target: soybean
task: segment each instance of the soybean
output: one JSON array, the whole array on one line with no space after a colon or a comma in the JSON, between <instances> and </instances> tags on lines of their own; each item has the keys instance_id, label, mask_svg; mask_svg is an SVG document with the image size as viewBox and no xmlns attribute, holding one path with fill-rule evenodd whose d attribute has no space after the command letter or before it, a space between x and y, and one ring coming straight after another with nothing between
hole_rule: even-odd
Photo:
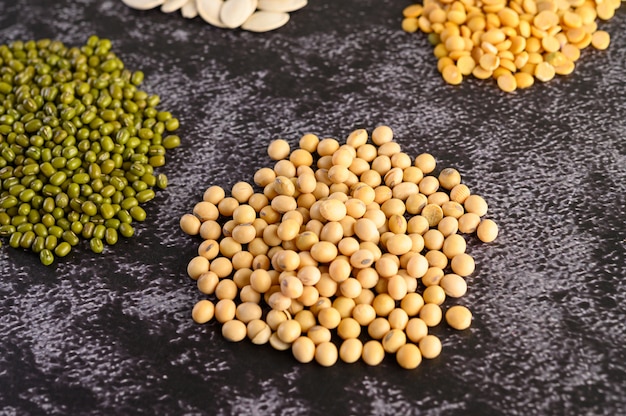
<instances>
[{"instance_id":1,"label":"soybean","mask_svg":"<svg viewBox=\"0 0 626 416\"><path fill-rule=\"evenodd\" d=\"M445 319L448 324L453 328L459 330L463 330L468 328L471 324L472 317L472 313L465 306L459 305L455 305L448 309L445 315Z\"/></svg>"},{"instance_id":2,"label":"soybean","mask_svg":"<svg viewBox=\"0 0 626 416\"><path fill-rule=\"evenodd\" d=\"M444 311L448 326L466 328L469 309L455 306L446 310L447 297L460 298L468 291L465 277L475 272L467 241L460 233L476 234L481 241L491 241L497 237L497 224L486 217L488 207L485 199L471 191L455 168L438 169L435 157L424 152L411 159L393 139L393 132L388 126L378 126L370 138L363 128L351 133L343 146L337 139L303 135L294 151L286 139L276 139L268 147L268 156L275 161L273 168L260 168L254 175L252 183L238 182L228 191L219 186L210 186L191 212L180 217L181 231L201 238L197 256L188 262L187 273L207 299L198 302L191 313L197 323L209 322L213 301L217 299L213 313L227 339L238 342L247 336L254 344L270 343L276 350L290 350L297 361L304 363L315 361L322 366L331 366L339 359L350 364L360 359L369 365L380 365L386 353L395 354L398 365L409 370L419 366L423 358L434 358L441 353L441 341L428 331L441 323ZM156 182L135 162L130 175L141 176L119 203L124 215L87 228L94 244L114 231L123 235L130 221L144 219L139 204L155 195L145 184ZM79 194L71 196L89 211L93 208ZM452 35L446 43L452 48L460 47L460 40ZM487 36L497 38L500 34L493 30ZM61 235L66 235L61 221Z\"/></svg>"}]
</instances>

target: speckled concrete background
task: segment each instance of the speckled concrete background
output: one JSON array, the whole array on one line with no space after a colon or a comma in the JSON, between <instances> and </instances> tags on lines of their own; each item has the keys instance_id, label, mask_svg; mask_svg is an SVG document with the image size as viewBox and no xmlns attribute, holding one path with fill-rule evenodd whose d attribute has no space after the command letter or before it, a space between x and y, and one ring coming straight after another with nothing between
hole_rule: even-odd
<instances>
[{"instance_id":1,"label":"speckled concrete background","mask_svg":"<svg viewBox=\"0 0 626 416\"><path fill-rule=\"evenodd\" d=\"M263 35L214 29L197 19L190 21L156 11L134 12L116 0L0 1L0 42L47 37L78 46L92 33L109 38L128 67L146 72L144 89L162 96L162 106L180 118L184 144L172 153L164 170L172 184L147 206L148 218L134 236L95 258L84 245L52 268L41 267L35 256L3 246L0 253L0 415L228 414L611 415L626 414L626 225L626 10L622 6L614 19L600 26L612 34L612 46L606 51L585 50L573 75L514 94L501 94L492 83L471 80L456 88L442 84L426 37L399 30L401 9L410 1L372 0L312 1L281 30ZM489 246L470 238L468 248L478 264L463 302L474 310L474 327L461 333L437 327L445 348L441 356L412 371L401 371L390 356L381 367L340 364L332 368L297 364L291 355L248 343L230 344L222 339L217 323L199 326L190 320L191 306L202 297L184 271L199 242L178 232L178 217L192 208L208 185L230 186L240 180L251 180L253 171L270 163L264 152L268 141L280 136L295 144L304 132L343 139L354 128L372 129L379 124L390 124L404 150L413 155L427 150L436 156L440 167L457 167L469 188L485 197L502 234Z\"/></svg>"}]
</instances>

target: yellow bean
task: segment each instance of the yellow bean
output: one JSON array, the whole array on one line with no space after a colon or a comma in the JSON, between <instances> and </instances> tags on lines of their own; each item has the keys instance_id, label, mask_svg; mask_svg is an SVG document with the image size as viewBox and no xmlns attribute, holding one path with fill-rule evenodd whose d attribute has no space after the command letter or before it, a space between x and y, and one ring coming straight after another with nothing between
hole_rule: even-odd
<instances>
[{"instance_id":1,"label":"yellow bean","mask_svg":"<svg viewBox=\"0 0 626 416\"><path fill-rule=\"evenodd\" d=\"M425 335L419 342L419 348L423 358L433 359L440 355L442 347L441 342L435 335Z\"/></svg>"},{"instance_id":2,"label":"yellow bean","mask_svg":"<svg viewBox=\"0 0 626 416\"><path fill-rule=\"evenodd\" d=\"M446 311L445 318L448 325L455 329L460 330L466 329L471 325L472 315L468 308L464 306L460 305L456 305L451 307Z\"/></svg>"},{"instance_id":3,"label":"yellow bean","mask_svg":"<svg viewBox=\"0 0 626 416\"><path fill-rule=\"evenodd\" d=\"M246 325L242 322L238 320L233 319L228 321L223 324L222 329L222 334L225 339L232 342L237 342L241 341L245 338L247 334L247 330Z\"/></svg>"},{"instance_id":4,"label":"yellow bean","mask_svg":"<svg viewBox=\"0 0 626 416\"><path fill-rule=\"evenodd\" d=\"M495 240L497 236L498 232L498 226L494 221L489 219L485 219L480 222L477 228L477 235L480 240L484 242L491 242Z\"/></svg>"},{"instance_id":5,"label":"yellow bean","mask_svg":"<svg viewBox=\"0 0 626 416\"><path fill-rule=\"evenodd\" d=\"M197 302L194 306L192 313L192 317L194 321L200 324L205 323L209 321L213 318L215 308L213 303L209 300L204 299Z\"/></svg>"},{"instance_id":6,"label":"yellow bean","mask_svg":"<svg viewBox=\"0 0 626 416\"><path fill-rule=\"evenodd\" d=\"M308 363L312 361L315 357L315 353L316 347L314 343L311 339L306 336L299 336L293 343L291 347L292 354L296 360L302 363Z\"/></svg>"},{"instance_id":7,"label":"yellow bean","mask_svg":"<svg viewBox=\"0 0 626 416\"><path fill-rule=\"evenodd\" d=\"M379 341L375 340L369 340L363 345L362 356L363 361L368 365L373 366L379 365L383 360L385 355L385 351L382 345Z\"/></svg>"},{"instance_id":8,"label":"yellow bean","mask_svg":"<svg viewBox=\"0 0 626 416\"><path fill-rule=\"evenodd\" d=\"M547 62L542 62L537 65L534 75L537 79L543 82L547 82L554 78L555 74L555 68Z\"/></svg>"},{"instance_id":9,"label":"yellow bean","mask_svg":"<svg viewBox=\"0 0 626 416\"><path fill-rule=\"evenodd\" d=\"M514 92L517 88L517 80L515 76L509 72L498 77L497 79L497 83L500 89L505 92Z\"/></svg>"},{"instance_id":10,"label":"yellow bean","mask_svg":"<svg viewBox=\"0 0 626 416\"><path fill-rule=\"evenodd\" d=\"M593 47L599 50L604 50L608 48L610 41L610 35L605 31L599 30L592 34L591 43Z\"/></svg>"},{"instance_id":11,"label":"yellow bean","mask_svg":"<svg viewBox=\"0 0 626 416\"><path fill-rule=\"evenodd\" d=\"M349 363L353 363L357 361L361 358L363 351L363 345L361 341L357 338L352 338L348 339L345 339L342 343L339 350L339 356L343 362Z\"/></svg>"},{"instance_id":12,"label":"yellow bean","mask_svg":"<svg viewBox=\"0 0 626 416\"><path fill-rule=\"evenodd\" d=\"M223 336L234 343L247 337L255 344L269 343L277 350L292 349L295 359L303 363L315 360L323 366L333 365L339 357L347 363L362 358L369 366L380 363L386 352L395 353L400 367L415 368L424 358L431 358L439 354L441 345L437 338L428 338L428 328L440 324L445 297L462 297L468 289L464 277L474 272L474 259L465 253L465 238L456 232L477 233L479 240L490 241L498 232L492 220L482 219L488 208L484 199L471 193L456 169L446 168L435 174L436 160L430 153L422 153L412 160L393 139L393 132L388 126L379 126L373 132L371 145L365 129L354 130L342 146L336 139L305 135L301 137L298 150L284 152L289 143L281 139L270 144L268 153L276 162L273 169L259 169L253 179L262 192L243 182L235 183L228 198L221 187L210 187L191 214L181 219L181 227L206 239L198 246L198 255L187 264L187 272L202 293L215 296L219 301L214 305L209 299L198 302L191 311L194 321L201 323L214 318L221 323ZM432 23L437 32L433 38L446 44L451 61L466 62L466 74L475 65L472 32L461 21L466 18L464 6L459 3L446 10L456 12L455 21ZM513 61L511 37L518 36L508 28L492 26L501 18L493 14L486 21L487 35L483 47L494 50L501 62ZM558 68L570 61L563 51L545 57ZM489 72L493 76L514 72L505 65ZM363 345L358 339L364 326L372 340ZM342 341L339 351L333 342L331 330L336 330ZM510 20L517 12L511 8L498 14ZM437 15L440 8L429 5L427 15ZM262 304L271 308L264 318ZM531 59L544 58L537 52Z\"/></svg>"}]
</instances>

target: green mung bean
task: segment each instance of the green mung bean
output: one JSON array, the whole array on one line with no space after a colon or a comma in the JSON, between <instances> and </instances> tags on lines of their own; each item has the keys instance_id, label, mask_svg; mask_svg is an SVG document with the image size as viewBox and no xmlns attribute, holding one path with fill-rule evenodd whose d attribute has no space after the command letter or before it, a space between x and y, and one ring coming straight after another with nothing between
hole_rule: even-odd
<instances>
[{"instance_id":1,"label":"green mung bean","mask_svg":"<svg viewBox=\"0 0 626 416\"><path fill-rule=\"evenodd\" d=\"M20 238L19 244L21 247L26 249L31 247L36 237L35 233L32 231L27 231L22 234L21 240Z\"/></svg>"},{"instance_id":2,"label":"green mung bean","mask_svg":"<svg viewBox=\"0 0 626 416\"><path fill-rule=\"evenodd\" d=\"M41 236L36 236L33 241L30 247L32 251L36 253L40 253L44 248L45 250L45 238Z\"/></svg>"},{"instance_id":3,"label":"green mung bean","mask_svg":"<svg viewBox=\"0 0 626 416\"><path fill-rule=\"evenodd\" d=\"M103 252L104 248L104 246L102 240L98 238L91 238L89 244L90 244L90 248L94 253L98 254Z\"/></svg>"},{"instance_id":4,"label":"green mung bean","mask_svg":"<svg viewBox=\"0 0 626 416\"><path fill-rule=\"evenodd\" d=\"M63 257L81 238L115 244L118 233L127 238L134 234L132 221L145 221L146 211L140 206L155 197L155 188L164 189L167 185L167 177L153 169L165 165L165 152L180 145L180 137L171 133L179 127L179 121L169 111L156 110L161 98L138 89L144 78L143 72L124 69L124 64L111 50L111 41L92 35L82 47L68 48L62 42L46 39L0 45L0 167L0 236L9 237L11 245L31 249L39 254L42 264L50 265L56 257Z\"/></svg>"},{"instance_id":5,"label":"green mung bean","mask_svg":"<svg viewBox=\"0 0 626 416\"><path fill-rule=\"evenodd\" d=\"M44 248L50 250L52 250L57 246L58 240L56 236L51 234L46 237L45 238Z\"/></svg>"},{"instance_id":6,"label":"green mung bean","mask_svg":"<svg viewBox=\"0 0 626 416\"><path fill-rule=\"evenodd\" d=\"M120 220L121 222L118 229L119 233L125 237L131 237L134 233L134 229L131 224L132 220L130 216L127 211L124 211L124 215L120 216Z\"/></svg>"},{"instance_id":7,"label":"green mung bean","mask_svg":"<svg viewBox=\"0 0 626 416\"><path fill-rule=\"evenodd\" d=\"M57 246L54 250L54 254L58 257L64 257L68 255L70 253L71 249L71 245L67 242L64 241L57 245Z\"/></svg>"},{"instance_id":8,"label":"green mung bean","mask_svg":"<svg viewBox=\"0 0 626 416\"><path fill-rule=\"evenodd\" d=\"M54 256L51 249L45 248L39 254L41 263L46 266L51 265L54 261Z\"/></svg>"},{"instance_id":9,"label":"green mung bean","mask_svg":"<svg viewBox=\"0 0 626 416\"><path fill-rule=\"evenodd\" d=\"M105 240L108 245L113 245L117 243L118 239L118 234L115 228L107 228L105 232Z\"/></svg>"},{"instance_id":10,"label":"green mung bean","mask_svg":"<svg viewBox=\"0 0 626 416\"><path fill-rule=\"evenodd\" d=\"M9 241L9 246L16 248L20 247L20 242L23 234L18 231L16 231L11 234Z\"/></svg>"},{"instance_id":11,"label":"green mung bean","mask_svg":"<svg viewBox=\"0 0 626 416\"><path fill-rule=\"evenodd\" d=\"M155 192L151 189L144 189L136 194L135 198L139 203L143 203L152 200L155 196Z\"/></svg>"}]
</instances>

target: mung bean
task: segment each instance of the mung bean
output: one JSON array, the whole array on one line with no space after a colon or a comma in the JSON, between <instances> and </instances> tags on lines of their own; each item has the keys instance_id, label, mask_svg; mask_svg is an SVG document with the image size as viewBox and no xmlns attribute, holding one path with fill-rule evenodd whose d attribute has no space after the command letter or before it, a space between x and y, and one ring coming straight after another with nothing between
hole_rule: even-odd
<instances>
[{"instance_id":1,"label":"mung bean","mask_svg":"<svg viewBox=\"0 0 626 416\"><path fill-rule=\"evenodd\" d=\"M137 89L144 77L140 71L131 74L111 50L111 41L92 36L83 47L70 48L58 41L44 40L30 43L32 53L24 54L19 42L0 46L3 55L13 55L12 60L0 60L0 72L10 71L14 76L0 81L1 98L0 108L12 108L17 97L24 112L18 121L12 111L0 115L0 189L0 214L5 214L16 227L15 231L5 228L3 233L10 237L20 226L21 246L39 252L40 260L47 265L56 257L65 257L81 238L89 239L92 251L101 252L99 240L105 239L108 244L116 244L118 232L127 238L133 235L132 221L143 221L146 216L145 210L138 206L154 198L154 187L165 189L168 179L162 174L155 174L153 167L164 165L165 151L179 146L180 138L172 133L162 139L163 132L171 133L179 127L179 121L168 112L155 110L160 98ZM85 224L107 222L107 234ZM33 68L46 68L41 78L33 77ZM28 231L38 224L34 234L45 239L36 241ZM121 211L118 207L124 198L136 198L127 201ZM54 226L62 231L52 232ZM158 123L154 119L161 113Z\"/></svg>"}]
</instances>

